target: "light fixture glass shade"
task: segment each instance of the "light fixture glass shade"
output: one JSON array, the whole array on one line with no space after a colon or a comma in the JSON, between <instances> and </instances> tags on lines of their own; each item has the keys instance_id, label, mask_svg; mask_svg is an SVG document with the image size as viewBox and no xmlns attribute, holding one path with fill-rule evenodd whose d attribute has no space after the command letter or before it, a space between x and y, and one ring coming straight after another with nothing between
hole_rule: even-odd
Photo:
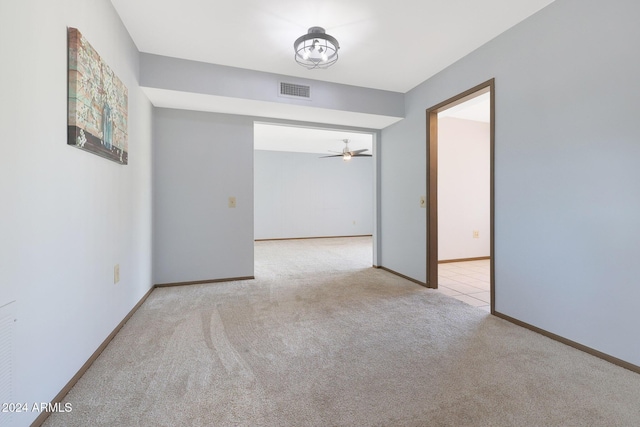
<instances>
[{"instance_id":1,"label":"light fixture glass shade","mask_svg":"<svg viewBox=\"0 0 640 427\"><path fill-rule=\"evenodd\" d=\"M335 38L325 33L325 30L321 27L311 27L306 34L298 38L294 43L295 59L299 64L309 69L320 69L327 68L335 63L338 59L339 43Z\"/></svg>"}]
</instances>

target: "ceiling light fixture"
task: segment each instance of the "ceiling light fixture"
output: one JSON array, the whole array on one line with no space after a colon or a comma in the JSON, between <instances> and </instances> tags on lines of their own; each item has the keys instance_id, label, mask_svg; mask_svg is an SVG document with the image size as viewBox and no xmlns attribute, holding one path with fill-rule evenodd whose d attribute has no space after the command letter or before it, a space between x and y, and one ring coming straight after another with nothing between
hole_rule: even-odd
<instances>
[{"instance_id":1,"label":"ceiling light fixture","mask_svg":"<svg viewBox=\"0 0 640 427\"><path fill-rule=\"evenodd\" d=\"M294 43L295 57L296 62L308 69L322 69L327 68L335 63L338 59L339 43L335 38L325 33L324 27L310 27L307 34L298 38Z\"/></svg>"},{"instance_id":2,"label":"ceiling light fixture","mask_svg":"<svg viewBox=\"0 0 640 427\"><path fill-rule=\"evenodd\" d=\"M370 150L368 149L362 149L351 151L348 145L350 139L345 139L341 140L346 144L342 152L338 152L329 150L330 152L337 153L336 155L321 156L321 158L336 157L342 157L344 161L348 161L355 157L371 157L371 154L362 154L365 152Z\"/></svg>"}]
</instances>

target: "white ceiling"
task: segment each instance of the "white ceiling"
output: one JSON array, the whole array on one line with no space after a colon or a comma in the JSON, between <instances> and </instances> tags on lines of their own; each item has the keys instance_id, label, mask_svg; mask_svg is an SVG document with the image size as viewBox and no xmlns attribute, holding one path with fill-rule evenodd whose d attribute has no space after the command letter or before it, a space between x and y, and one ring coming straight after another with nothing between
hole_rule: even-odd
<instances>
[{"instance_id":1,"label":"white ceiling","mask_svg":"<svg viewBox=\"0 0 640 427\"><path fill-rule=\"evenodd\" d=\"M254 149L259 150L315 153L331 155L330 151L342 152L344 145L343 139L349 139L349 146L350 150L369 149L365 154L372 154L372 146L373 136L369 133L358 133L347 131L329 130L323 129L275 125L257 122L254 126Z\"/></svg>"},{"instance_id":2,"label":"white ceiling","mask_svg":"<svg viewBox=\"0 0 640 427\"><path fill-rule=\"evenodd\" d=\"M404 93L553 1L547 0L314 0L111 0L140 51L155 54L287 75L400 92ZM293 41L313 26L321 26L340 42L339 61L327 70L307 70L294 62Z\"/></svg>"},{"instance_id":3,"label":"white ceiling","mask_svg":"<svg viewBox=\"0 0 640 427\"><path fill-rule=\"evenodd\" d=\"M400 92L406 92L547 5L554 0L340 0L111 0L139 50L148 53L298 77ZM381 129L398 120L373 115L289 105L149 88L143 88L154 106L258 116L377 129ZM342 139L351 139L350 149L371 148L371 135L296 127L256 125L255 149L325 153L329 150L342 151ZM322 26L340 42L339 61L327 70L306 70L294 61L293 42L312 26ZM488 99L475 99L439 114L480 121L488 121Z\"/></svg>"},{"instance_id":4,"label":"white ceiling","mask_svg":"<svg viewBox=\"0 0 640 427\"><path fill-rule=\"evenodd\" d=\"M254 128L254 149L259 150L328 154L332 152L341 152L344 147L343 139L348 139L350 150L366 149L370 150L365 154L372 154L373 136L369 133L362 133L340 130L332 130L293 126L278 125L266 123L255 123ZM438 113L438 118L447 117L490 123L490 93L487 92Z\"/></svg>"},{"instance_id":5,"label":"white ceiling","mask_svg":"<svg viewBox=\"0 0 640 427\"><path fill-rule=\"evenodd\" d=\"M488 92L483 94L452 107L438 113L438 118L447 117L451 117L482 122L486 123L490 123L490 93Z\"/></svg>"}]
</instances>

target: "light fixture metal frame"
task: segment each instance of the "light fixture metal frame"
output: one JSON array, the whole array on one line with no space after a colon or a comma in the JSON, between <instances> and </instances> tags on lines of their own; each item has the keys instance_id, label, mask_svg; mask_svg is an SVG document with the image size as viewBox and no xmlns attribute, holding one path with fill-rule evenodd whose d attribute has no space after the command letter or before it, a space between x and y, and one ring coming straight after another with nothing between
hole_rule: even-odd
<instances>
[{"instance_id":1,"label":"light fixture metal frame","mask_svg":"<svg viewBox=\"0 0 640 427\"><path fill-rule=\"evenodd\" d=\"M338 61L338 51L340 48L338 41L333 37L327 34L324 28L320 27L310 27L307 34L298 38L294 43L295 59L297 63L308 69L326 69ZM312 52L316 47L316 43L326 54L327 59L305 56L305 52Z\"/></svg>"}]
</instances>

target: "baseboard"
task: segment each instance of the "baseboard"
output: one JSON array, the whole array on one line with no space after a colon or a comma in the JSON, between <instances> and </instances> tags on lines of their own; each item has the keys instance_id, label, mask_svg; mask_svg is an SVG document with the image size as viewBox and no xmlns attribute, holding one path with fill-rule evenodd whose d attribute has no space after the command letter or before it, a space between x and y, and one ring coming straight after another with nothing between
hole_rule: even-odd
<instances>
[{"instance_id":1,"label":"baseboard","mask_svg":"<svg viewBox=\"0 0 640 427\"><path fill-rule=\"evenodd\" d=\"M268 241L274 241L293 240L297 240L320 239L328 239L339 238L362 237L372 237L372 234L364 234L360 235L356 235L334 236L329 236L307 237L301 237L281 238L259 239L254 239L255 242Z\"/></svg>"},{"instance_id":2,"label":"baseboard","mask_svg":"<svg viewBox=\"0 0 640 427\"><path fill-rule=\"evenodd\" d=\"M484 257L464 258L457 259L443 260L439 260L437 264L446 263L465 262L470 261L485 260L489 260L491 256L484 256Z\"/></svg>"},{"instance_id":3,"label":"baseboard","mask_svg":"<svg viewBox=\"0 0 640 427\"><path fill-rule=\"evenodd\" d=\"M166 283L160 284L156 284L153 286L157 288L166 287L182 286L191 285L204 284L226 282L237 281L250 280L254 280L256 276L248 276L244 277L239 277L216 279L202 280L196 281L180 282Z\"/></svg>"},{"instance_id":4,"label":"baseboard","mask_svg":"<svg viewBox=\"0 0 640 427\"><path fill-rule=\"evenodd\" d=\"M550 332L527 323L496 311L491 314L529 330L540 334L554 340L599 358L616 365L636 373L640 374L640 366L627 362L623 360L586 346Z\"/></svg>"},{"instance_id":5,"label":"baseboard","mask_svg":"<svg viewBox=\"0 0 640 427\"><path fill-rule=\"evenodd\" d=\"M425 283L407 276L382 266L373 266L376 268L383 270L400 277L404 279L408 280L424 287L428 287L429 286Z\"/></svg>"},{"instance_id":6,"label":"baseboard","mask_svg":"<svg viewBox=\"0 0 640 427\"><path fill-rule=\"evenodd\" d=\"M55 397L51 401L52 404L60 403L77 382L81 378L100 355L120 330L133 315L149 296L155 287L151 287L147 292L116 327L102 343L79 370ZM32 422L31 427L40 427L51 413L44 411Z\"/></svg>"},{"instance_id":7,"label":"baseboard","mask_svg":"<svg viewBox=\"0 0 640 427\"><path fill-rule=\"evenodd\" d=\"M187 285L198 284L223 282L255 279L254 275L246 277L242 277L222 279L217 279L201 281L185 282L161 284L157 284L152 287L129 312L78 371L56 396L52 399L51 404L60 403L77 382L81 378L100 355L120 330L146 300L154 289L158 287L163 287ZM45 411L40 414L32 423L30 427L40 427L51 413Z\"/></svg>"}]
</instances>

